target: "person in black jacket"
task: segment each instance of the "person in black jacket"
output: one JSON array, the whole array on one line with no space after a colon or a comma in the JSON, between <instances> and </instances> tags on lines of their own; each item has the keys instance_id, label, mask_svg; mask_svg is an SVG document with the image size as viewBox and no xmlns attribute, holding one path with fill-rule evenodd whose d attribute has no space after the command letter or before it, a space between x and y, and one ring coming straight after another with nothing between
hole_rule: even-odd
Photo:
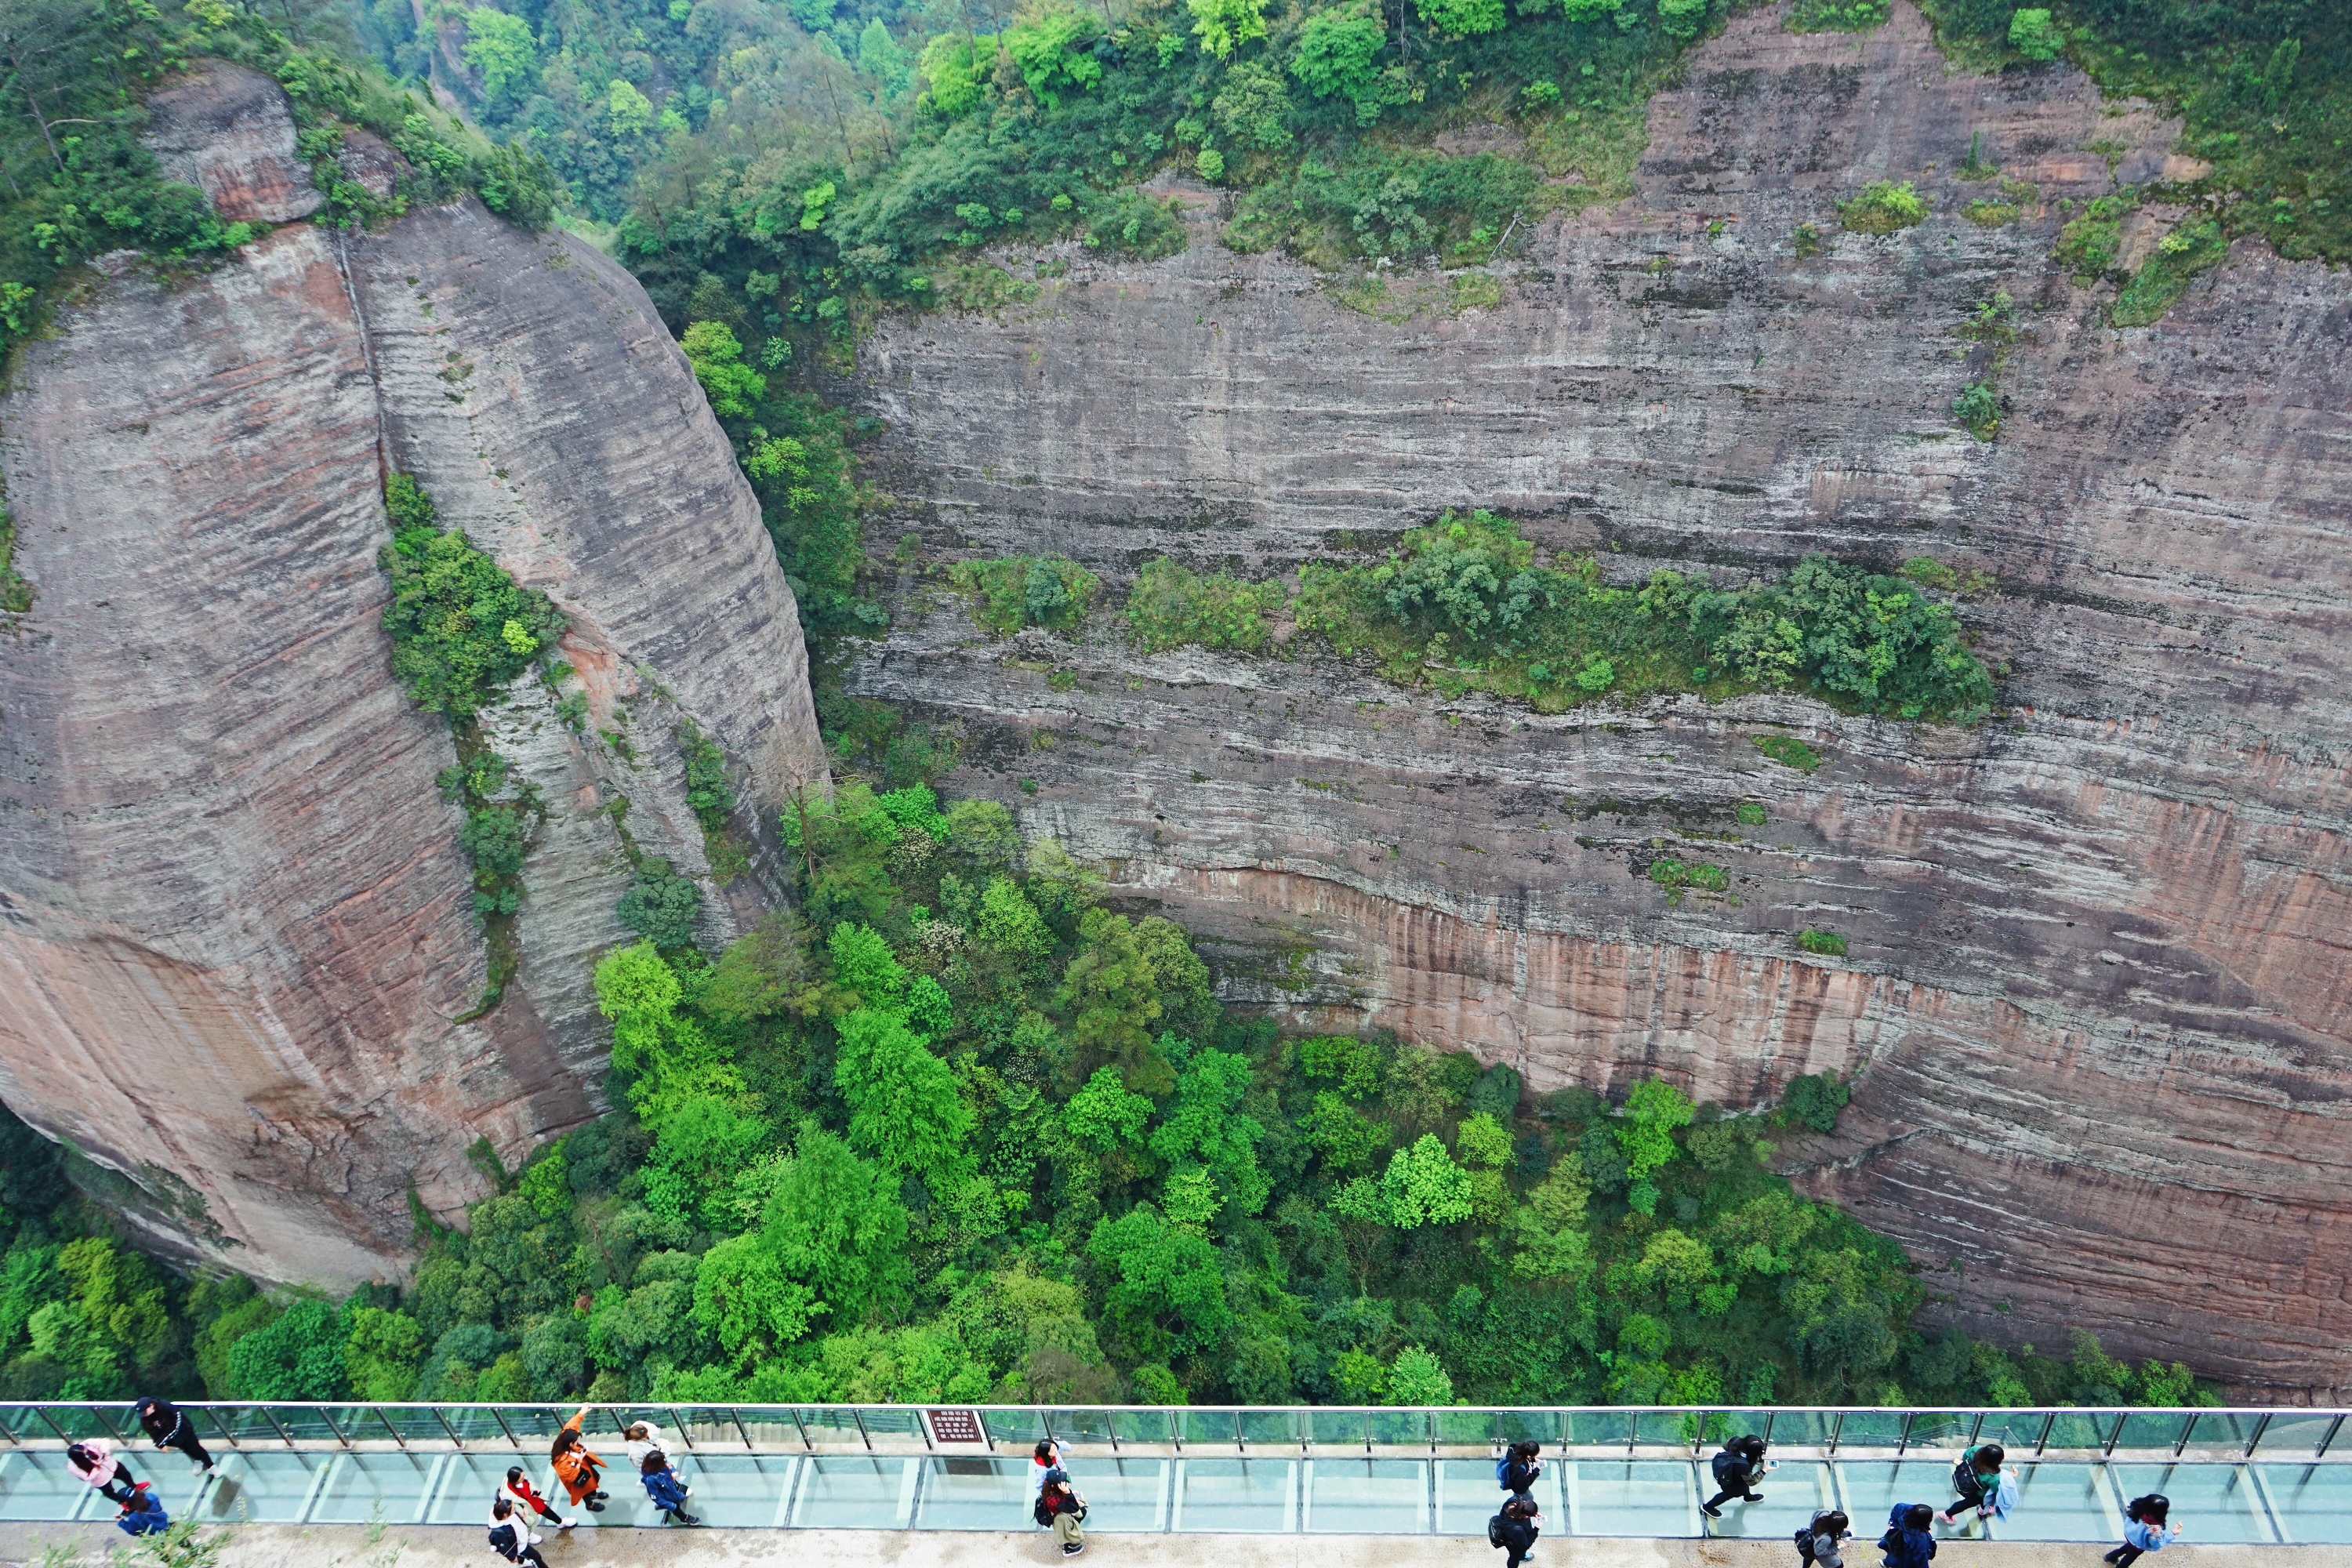
<instances>
[{"instance_id":1,"label":"person in black jacket","mask_svg":"<svg viewBox=\"0 0 2352 1568\"><path fill-rule=\"evenodd\" d=\"M1532 1489L1543 1468L1539 1444L1533 1440L1523 1440L1509 1448L1500 1470L1500 1485L1516 1498L1532 1501Z\"/></svg>"},{"instance_id":2,"label":"person in black jacket","mask_svg":"<svg viewBox=\"0 0 2352 1568\"><path fill-rule=\"evenodd\" d=\"M1762 1436L1751 1434L1730 1439L1712 1459L1712 1472L1720 1490L1701 1508L1708 1517L1721 1518L1721 1504L1735 1498L1748 1501L1761 1500L1761 1494L1752 1489L1770 1467L1765 1461L1767 1444Z\"/></svg>"},{"instance_id":3,"label":"person in black jacket","mask_svg":"<svg viewBox=\"0 0 2352 1568\"><path fill-rule=\"evenodd\" d=\"M217 1474L217 1467L197 1436L192 1421L174 1404L160 1396L149 1395L141 1397L134 1407L140 1423L158 1450L175 1447L191 1459L206 1475Z\"/></svg>"},{"instance_id":4,"label":"person in black jacket","mask_svg":"<svg viewBox=\"0 0 2352 1568\"><path fill-rule=\"evenodd\" d=\"M493 1501L488 1533L488 1545L512 1564L531 1564L535 1568L548 1568L547 1563L536 1548L536 1537L531 1536L508 1498L502 1495Z\"/></svg>"},{"instance_id":5,"label":"person in black jacket","mask_svg":"<svg viewBox=\"0 0 2352 1568\"><path fill-rule=\"evenodd\" d=\"M1499 1513L1490 1524L1490 1540L1507 1552L1507 1568L1518 1568L1528 1559L1539 1534L1540 1513L1532 1500L1515 1496L1506 1500Z\"/></svg>"}]
</instances>

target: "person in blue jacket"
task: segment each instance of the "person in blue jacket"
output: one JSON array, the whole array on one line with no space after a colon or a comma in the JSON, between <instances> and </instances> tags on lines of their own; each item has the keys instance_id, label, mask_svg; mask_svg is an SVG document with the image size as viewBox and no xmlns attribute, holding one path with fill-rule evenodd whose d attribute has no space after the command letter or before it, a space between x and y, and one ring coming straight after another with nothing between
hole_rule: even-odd
<instances>
[{"instance_id":1,"label":"person in blue jacket","mask_svg":"<svg viewBox=\"0 0 2352 1568\"><path fill-rule=\"evenodd\" d=\"M686 1510L686 1501L689 1489L670 1466L665 1454L657 1449L647 1452L640 1464L641 1482L650 1500L668 1518L682 1525L695 1525L699 1521Z\"/></svg>"},{"instance_id":2,"label":"person in blue jacket","mask_svg":"<svg viewBox=\"0 0 2352 1568\"><path fill-rule=\"evenodd\" d=\"M1936 1510L1928 1503L1896 1504L1890 1512L1888 1528L1878 1542L1885 1554L1883 1568L1925 1568L1937 1554L1937 1542L1932 1531Z\"/></svg>"},{"instance_id":3,"label":"person in blue jacket","mask_svg":"<svg viewBox=\"0 0 2352 1568\"><path fill-rule=\"evenodd\" d=\"M2141 1555L2160 1550L2181 1535L2181 1527L2168 1525L2168 1499L2158 1493L2134 1500L2126 1506L2126 1526L2124 1543L2105 1555L2103 1560L2116 1568L2129 1568Z\"/></svg>"}]
</instances>

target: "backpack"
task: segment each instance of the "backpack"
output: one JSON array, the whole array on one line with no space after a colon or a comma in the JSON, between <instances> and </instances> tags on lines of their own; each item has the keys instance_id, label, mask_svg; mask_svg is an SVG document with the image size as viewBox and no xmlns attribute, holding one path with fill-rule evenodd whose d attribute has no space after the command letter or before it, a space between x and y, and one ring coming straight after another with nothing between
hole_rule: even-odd
<instances>
[{"instance_id":1,"label":"backpack","mask_svg":"<svg viewBox=\"0 0 2352 1568\"><path fill-rule=\"evenodd\" d=\"M1794 1532L1793 1539L1802 1563L1809 1564L1814 1561L1813 1542L1816 1532L1812 1525L1809 1523L1797 1529Z\"/></svg>"},{"instance_id":2,"label":"backpack","mask_svg":"<svg viewBox=\"0 0 2352 1568\"><path fill-rule=\"evenodd\" d=\"M1036 1498L1033 1507L1033 1520L1040 1528L1051 1528L1054 1516L1046 1493L1041 1489Z\"/></svg>"},{"instance_id":3,"label":"backpack","mask_svg":"<svg viewBox=\"0 0 2352 1568\"><path fill-rule=\"evenodd\" d=\"M1504 1457L1496 1460L1495 1468L1496 1479L1498 1487L1508 1489L1508 1471L1513 1456L1507 1452Z\"/></svg>"},{"instance_id":4,"label":"backpack","mask_svg":"<svg viewBox=\"0 0 2352 1568\"><path fill-rule=\"evenodd\" d=\"M1507 1545L1502 1535L1502 1529L1505 1522L1504 1516L1499 1512L1490 1518L1487 1526L1487 1537L1490 1547L1501 1549Z\"/></svg>"},{"instance_id":5,"label":"backpack","mask_svg":"<svg viewBox=\"0 0 2352 1568\"><path fill-rule=\"evenodd\" d=\"M1906 1503L1895 1504L1890 1512L1887 1528L1876 1543L1878 1550L1890 1555L1894 1552L1906 1530L1905 1518L1912 1505Z\"/></svg>"}]
</instances>

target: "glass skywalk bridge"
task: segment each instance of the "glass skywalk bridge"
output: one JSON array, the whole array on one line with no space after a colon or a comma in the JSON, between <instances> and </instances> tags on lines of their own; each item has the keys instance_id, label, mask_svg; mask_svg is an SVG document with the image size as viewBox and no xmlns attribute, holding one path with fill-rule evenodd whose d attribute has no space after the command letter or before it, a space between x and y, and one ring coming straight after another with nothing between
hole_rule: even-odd
<instances>
[{"instance_id":1,"label":"glass skywalk bridge","mask_svg":"<svg viewBox=\"0 0 2352 1568\"><path fill-rule=\"evenodd\" d=\"M1549 1533L1612 1537L1786 1537L1819 1508L1844 1508L1867 1540L1896 1502L1948 1503L1951 1465L1970 1443L2000 1441L2021 1473L2021 1504L2010 1520L1969 1533L2010 1541L2119 1541L2126 1499L2161 1490L2197 1542L2352 1543L2352 1439L2343 1412L2305 1409L2039 1410L1202 1407L640 1406L599 1406L585 1423L588 1446L610 1458L608 1511L580 1516L583 1529L657 1525L621 1452L620 1426L645 1418L664 1427L704 1522L730 1528L1006 1531L1029 1529L1030 1448L1040 1436L1060 1439L1097 1531L1481 1535L1499 1500L1493 1463L1505 1442L1536 1438L1549 1459L1538 1490ZM508 1466L518 1464L552 1497L548 1447L572 1406L474 1405L184 1405L223 1473L206 1480L177 1453L152 1450L124 1405L0 1405L0 1521L108 1521L115 1510L67 1470L67 1440L106 1436L175 1516L223 1522L481 1525ZM1764 1500L1706 1520L1698 1505L1714 1492L1706 1458L1724 1436L1764 1433L1780 1467L1761 1485Z\"/></svg>"}]
</instances>

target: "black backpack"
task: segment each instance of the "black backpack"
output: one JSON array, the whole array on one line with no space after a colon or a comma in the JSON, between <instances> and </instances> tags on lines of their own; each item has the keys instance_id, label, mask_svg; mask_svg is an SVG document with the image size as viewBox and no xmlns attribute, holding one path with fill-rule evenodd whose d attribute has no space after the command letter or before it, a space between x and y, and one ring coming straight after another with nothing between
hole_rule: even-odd
<instances>
[{"instance_id":1,"label":"black backpack","mask_svg":"<svg viewBox=\"0 0 2352 1568\"><path fill-rule=\"evenodd\" d=\"M1033 1506L1033 1519L1039 1527L1051 1528L1054 1515L1048 1505L1046 1494L1041 1489Z\"/></svg>"},{"instance_id":2,"label":"black backpack","mask_svg":"<svg viewBox=\"0 0 2352 1568\"><path fill-rule=\"evenodd\" d=\"M1490 1547L1501 1549L1507 1545L1501 1532L1505 1522L1505 1516L1499 1512L1490 1518L1487 1526L1487 1537Z\"/></svg>"},{"instance_id":3,"label":"black backpack","mask_svg":"<svg viewBox=\"0 0 2352 1568\"><path fill-rule=\"evenodd\" d=\"M1794 1531L1793 1538L1802 1563L1811 1564L1814 1560L1813 1542L1816 1532L1811 1523L1800 1527Z\"/></svg>"}]
</instances>

